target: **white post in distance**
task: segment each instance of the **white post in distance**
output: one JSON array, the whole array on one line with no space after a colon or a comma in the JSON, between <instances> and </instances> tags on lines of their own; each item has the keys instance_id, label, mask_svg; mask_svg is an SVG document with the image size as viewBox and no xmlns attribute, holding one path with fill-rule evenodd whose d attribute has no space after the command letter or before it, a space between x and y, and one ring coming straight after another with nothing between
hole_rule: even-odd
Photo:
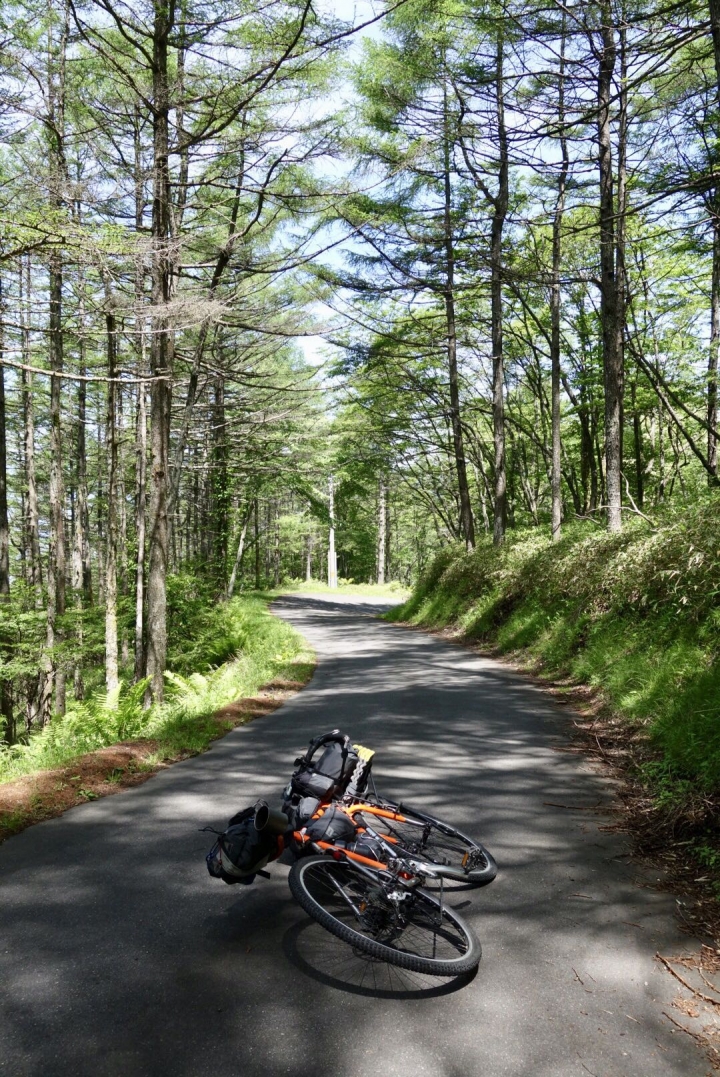
<instances>
[{"instance_id":1,"label":"white post in distance","mask_svg":"<svg viewBox=\"0 0 720 1077\"><path fill-rule=\"evenodd\" d=\"M329 515L330 521L329 538L328 561L328 587L332 589L337 589L338 584L337 573L337 562L335 546L334 487L334 477L331 475L329 479Z\"/></svg>"}]
</instances>

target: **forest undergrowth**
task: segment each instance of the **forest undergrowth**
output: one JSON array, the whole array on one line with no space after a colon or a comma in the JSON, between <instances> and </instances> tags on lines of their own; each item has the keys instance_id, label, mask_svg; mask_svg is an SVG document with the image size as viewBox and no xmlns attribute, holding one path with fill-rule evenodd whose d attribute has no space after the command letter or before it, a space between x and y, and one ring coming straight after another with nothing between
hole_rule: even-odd
<instances>
[{"instance_id":1,"label":"forest undergrowth","mask_svg":"<svg viewBox=\"0 0 720 1077\"><path fill-rule=\"evenodd\" d=\"M147 681L121 683L119 692L111 698L100 688L68 706L67 713L31 735L27 742L0 748L0 784L39 771L60 767L79 756L120 743L142 739L152 741L153 750L143 763L150 768L157 762L198 753L234 723L218 722L218 713L239 699L253 696L265 685L291 683L298 686L308 680L314 667L314 657L304 639L288 624L269 613L269 596L258 593L244 594L228 602L213 603L189 577L174 580L169 653L172 667L166 673L165 702L143 708Z\"/></svg>"},{"instance_id":2,"label":"forest undergrowth","mask_svg":"<svg viewBox=\"0 0 720 1077\"><path fill-rule=\"evenodd\" d=\"M720 613L720 519L715 498L697 504L669 507L652 522L634 516L620 533L612 534L586 521L565 525L559 544L534 530L509 532L504 546L497 548L486 538L470 554L456 547L447 549L433 561L407 602L385 616L423 627L450 629L456 635L512 657L557 685L568 702L590 697L600 725L593 724L593 738L601 734L597 749L620 768L633 786L628 798L643 819L642 834L635 834L648 851L673 843L691 853L715 897L720 899Z\"/></svg>"}]
</instances>

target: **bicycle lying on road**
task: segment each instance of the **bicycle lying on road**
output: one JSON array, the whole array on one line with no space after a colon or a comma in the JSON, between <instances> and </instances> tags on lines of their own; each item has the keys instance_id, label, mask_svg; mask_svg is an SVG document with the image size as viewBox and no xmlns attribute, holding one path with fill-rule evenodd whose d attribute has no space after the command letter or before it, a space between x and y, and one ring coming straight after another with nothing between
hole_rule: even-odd
<instances>
[{"instance_id":1,"label":"bicycle lying on road","mask_svg":"<svg viewBox=\"0 0 720 1077\"><path fill-rule=\"evenodd\" d=\"M491 882L498 870L490 853L481 845L437 818L379 797L371 777L372 751L351 743L348 737L336 730L313 740L306 754L295 761L297 768L284 792L282 811L262 802L235 815L206 858L210 873L229 882L252 882L257 874L268 876L264 866L289 847L295 858L288 880L292 894L304 910L322 927L364 954L414 972L451 977L471 972L479 963L482 948L471 928L446 902L445 881L481 886Z\"/></svg>"},{"instance_id":2,"label":"bicycle lying on road","mask_svg":"<svg viewBox=\"0 0 720 1077\"><path fill-rule=\"evenodd\" d=\"M492 882L497 873L497 866L492 856L484 846L449 824L427 813L379 796L371 770L374 752L359 745L352 745L346 735L336 730L314 739L305 754L294 761L297 768L284 792L283 810L296 824L304 822L318 811L323 811L328 802L338 807L351 818L366 836L383 842L386 854L398 854L399 849L434 866L436 874L445 879L480 887ZM314 759L319 749L323 749L316 763Z\"/></svg>"}]
</instances>

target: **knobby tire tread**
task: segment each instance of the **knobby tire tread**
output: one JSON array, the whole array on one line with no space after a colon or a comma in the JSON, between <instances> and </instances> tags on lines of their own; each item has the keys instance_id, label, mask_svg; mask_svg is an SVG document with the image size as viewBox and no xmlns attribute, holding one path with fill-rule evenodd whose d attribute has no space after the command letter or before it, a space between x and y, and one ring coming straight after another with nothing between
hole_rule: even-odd
<instances>
[{"instance_id":1,"label":"knobby tire tread","mask_svg":"<svg viewBox=\"0 0 720 1077\"><path fill-rule=\"evenodd\" d=\"M471 972L478 966L482 951L480 942L462 918L453 912L452 919L462 927L470 944L470 950L462 957L451 961L437 960L401 952L367 937L339 921L319 904L305 888L302 881L303 872L316 864L327 861L325 856L302 858L294 864L289 873L288 880L292 895L306 913L322 927L338 938L372 956L409 971L440 976L458 976Z\"/></svg>"}]
</instances>

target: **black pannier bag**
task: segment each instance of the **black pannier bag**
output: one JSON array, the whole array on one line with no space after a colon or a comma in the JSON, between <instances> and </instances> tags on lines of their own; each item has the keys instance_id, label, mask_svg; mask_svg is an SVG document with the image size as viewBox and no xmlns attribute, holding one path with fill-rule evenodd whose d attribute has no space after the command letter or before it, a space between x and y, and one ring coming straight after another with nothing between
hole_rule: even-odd
<instances>
[{"instance_id":1,"label":"black pannier bag","mask_svg":"<svg viewBox=\"0 0 720 1077\"><path fill-rule=\"evenodd\" d=\"M380 840L361 833L355 842L348 843L347 849L367 859L378 861L382 863L387 863L388 853Z\"/></svg>"},{"instance_id":2,"label":"black pannier bag","mask_svg":"<svg viewBox=\"0 0 720 1077\"><path fill-rule=\"evenodd\" d=\"M222 833L206 856L206 863L210 875L216 878L221 878L228 884L240 883L251 884L254 880L256 873L265 867L268 862L275 859L282 853L284 845L282 836L266 831L259 832L255 825L255 807L250 807L239 812L231 819L226 830Z\"/></svg>"},{"instance_id":3,"label":"black pannier bag","mask_svg":"<svg viewBox=\"0 0 720 1077\"><path fill-rule=\"evenodd\" d=\"M291 780L291 788L286 795L297 797L316 797L323 801L328 801L343 794L349 783L359 758L348 737L337 729L312 741L308 750L296 763L298 767ZM315 761L313 757L319 748L324 748Z\"/></svg>"},{"instance_id":4,"label":"black pannier bag","mask_svg":"<svg viewBox=\"0 0 720 1077\"><path fill-rule=\"evenodd\" d=\"M312 819L306 826L306 834L312 841L317 842L323 841L331 843L338 842L349 842L355 839L357 835L357 826L349 815L344 812L336 805L331 805L317 818Z\"/></svg>"},{"instance_id":5,"label":"black pannier bag","mask_svg":"<svg viewBox=\"0 0 720 1077\"><path fill-rule=\"evenodd\" d=\"M295 806L289 812L293 829L300 829L308 823L321 806L320 801L317 797L308 797L301 798Z\"/></svg>"}]
</instances>

